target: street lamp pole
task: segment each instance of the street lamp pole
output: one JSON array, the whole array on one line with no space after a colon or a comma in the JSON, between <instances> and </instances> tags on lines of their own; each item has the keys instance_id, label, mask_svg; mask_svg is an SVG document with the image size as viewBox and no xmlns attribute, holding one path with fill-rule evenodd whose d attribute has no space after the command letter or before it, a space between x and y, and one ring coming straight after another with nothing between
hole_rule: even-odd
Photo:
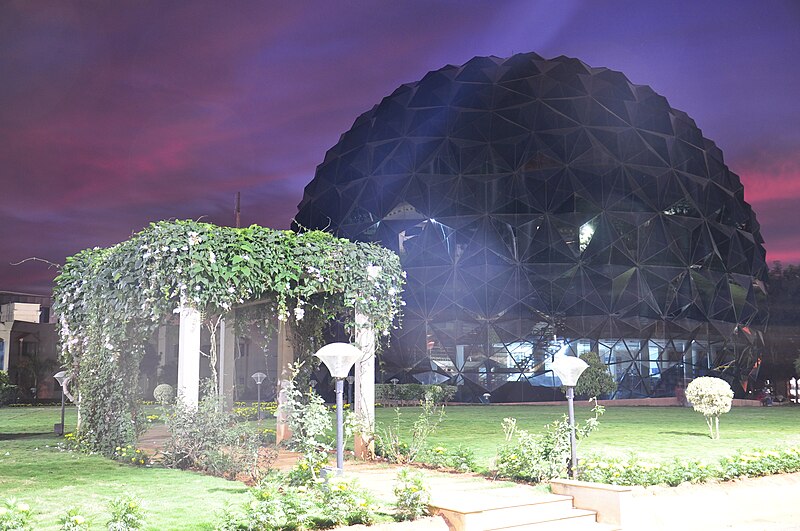
<instances>
[{"instance_id":1,"label":"street lamp pole","mask_svg":"<svg viewBox=\"0 0 800 531\"><path fill-rule=\"evenodd\" d=\"M251 376L256 383L257 387L257 416L259 424L262 420L261 399L261 385L267 375L262 372L256 372Z\"/></svg>"},{"instance_id":2,"label":"street lamp pole","mask_svg":"<svg viewBox=\"0 0 800 531\"><path fill-rule=\"evenodd\" d=\"M55 374L54 377L57 381L61 389L61 423L55 426L54 430L57 435L61 436L64 434L65 414L65 383L67 382L68 378L66 371L62 370Z\"/></svg>"},{"instance_id":3,"label":"street lamp pole","mask_svg":"<svg viewBox=\"0 0 800 531\"><path fill-rule=\"evenodd\" d=\"M343 470L344 457L343 440L343 384L355 362L363 357L362 351L352 345L343 343L332 343L322 347L315 354L329 370L331 375L336 380L337 442L337 474L341 474Z\"/></svg>"},{"instance_id":4,"label":"street lamp pole","mask_svg":"<svg viewBox=\"0 0 800 531\"><path fill-rule=\"evenodd\" d=\"M575 428L574 407L574 389L580 376L589 365L579 358L565 355L555 357L557 358L551 363L551 368L555 374L561 380L561 384L566 388L566 396L568 404L568 409L570 432L570 451L571 455L570 468L570 475L574 480L577 476L577 449Z\"/></svg>"}]
</instances>

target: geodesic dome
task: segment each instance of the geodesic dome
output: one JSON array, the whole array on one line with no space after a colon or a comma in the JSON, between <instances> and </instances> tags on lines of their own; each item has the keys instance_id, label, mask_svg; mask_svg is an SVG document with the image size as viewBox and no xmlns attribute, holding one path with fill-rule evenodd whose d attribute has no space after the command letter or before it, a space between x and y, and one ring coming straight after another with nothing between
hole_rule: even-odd
<instances>
[{"instance_id":1,"label":"geodesic dome","mask_svg":"<svg viewBox=\"0 0 800 531\"><path fill-rule=\"evenodd\" d=\"M618 397L669 395L682 380L711 372L723 373L732 381L743 379L760 347L766 318L762 296L767 267L758 222L744 198L741 180L724 165L722 153L698 128L693 120L647 86L632 84L623 74L564 57L548 60L529 52L508 58L476 57L462 66L447 66L401 87L359 118L328 153L307 188L295 219L300 226L330 230L342 237L379 242L398 253L408 274L403 324L383 358L381 380L448 382L459 386L462 401L490 392L495 400L524 400L553 394L542 390L557 383L549 371L549 360L558 348L575 354L597 350L619 383Z\"/></svg>"}]
</instances>

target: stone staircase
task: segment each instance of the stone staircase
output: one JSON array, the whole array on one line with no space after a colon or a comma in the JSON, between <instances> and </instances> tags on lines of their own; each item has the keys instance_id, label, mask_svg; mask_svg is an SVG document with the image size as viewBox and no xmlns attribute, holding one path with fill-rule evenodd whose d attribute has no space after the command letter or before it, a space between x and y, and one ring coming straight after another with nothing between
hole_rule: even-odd
<instances>
[{"instance_id":1,"label":"stone staircase","mask_svg":"<svg viewBox=\"0 0 800 531\"><path fill-rule=\"evenodd\" d=\"M603 531L611 531L619 528L605 524L598 523L595 511L574 508L572 496L544 494L538 493L534 497L522 489L507 488L486 490L479 492L461 492L433 493L430 512L443 516L453 531Z\"/></svg>"},{"instance_id":2,"label":"stone staircase","mask_svg":"<svg viewBox=\"0 0 800 531\"><path fill-rule=\"evenodd\" d=\"M492 481L477 475L443 473L430 470L422 470L431 492L430 512L444 518L450 531L525 531L529 530L546 531L616 531L619 527L598 522L596 511L574 508L572 495L549 494L541 488L505 481ZM377 498L388 502L394 499L391 491L398 467L365 463L346 463L345 468L347 476L358 478L360 484L372 492Z\"/></svg>"}]
</instances>

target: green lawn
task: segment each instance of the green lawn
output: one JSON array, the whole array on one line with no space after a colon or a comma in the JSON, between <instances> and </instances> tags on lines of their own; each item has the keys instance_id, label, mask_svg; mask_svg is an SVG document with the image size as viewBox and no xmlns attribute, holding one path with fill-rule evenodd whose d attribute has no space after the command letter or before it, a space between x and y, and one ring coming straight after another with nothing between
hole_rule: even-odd
<instances>
[{"instance_id":1,"label":"green lawn","mask_svg":"<svg viewBox=\"0 0 800 531\"><path fill-rule=\"evenodd\" d=\"M60 421L60 409L53 407L26 407L22 408L0 408L0 499L11 497L29 503L35 513L34 530L58 529L57 520L69 506L81 507L82 514L91 520L93 529L103 529L109 516L107 509L108 500L127 491L143 499L148 518L147 530L211 529L215 513L228 502L238 505L246 500L246 488L243 484L189 472L152 468L138 468L117 463L98 456L91 456L60 450L57 445L62 439L53 434L53 424ZM67 430L75 426L75 409L69 408L66 422Z\"/></svg>"},{"instance_id":2,"label":"green lawn","mask_svg":"<svg viewBox=\"0 0 800 531\"><path fill-rule=\"evenodd\" d=\"M759 447L770 448L786 444L800 445L800 406L734 408L720 419L721 440L710 440L704 417L690 408L668 407L608 407L600 419L600 428L580 443L580 451L609 453L623 456L633 452L642 457L660 460L671 460L675 457L712 460L739 450ZM446 408L446 418L429 442L450 449L460 444L473 448L480 466L486 466L504 440L501 422L506 417L516 417L518 427L534 432L566 413L566 402L563 407L553 406L450 406ZM406 434L419 413L418 408L401 408L401 425ZM394 423L395 410L391 408L377 408L376 413L377 426ZM580 407L576 401L576 421L580 423L591 415L588 407Z\"/></svg>"},{"instance_id":3,"label":"green lawn","mask_svg":"<svg viewBox=\"0 0 800 531\"><path fill-rule=\"evenodd\" d=\"M242 484L189 472L152 468L137 468L117 463L98 456L89 456L61 450L58 445L62 439L52 433L52 424L59 421L59 407L0 408L0 498L14 497L30 504L35 512L34 529L57 529L56 520L68 507L76 506L93 521L93 528L102 529L108 517L106 506L109 500L127 491L143 499L148 516L148 530L189 529L210 529L216 512L228 502L238 505L246 500L246 487ZM736 408L721 418L722 440L709 439L704 418L689 408L610 407L600 420L600 428L581 444L580 452L604 452L624 455L633 452L650 459L669 460L675 457L712 460L740 449L800 444L800 407ZM453 448L460 444L474 449L479 465L485 467L503 441L501 422L504 417L516 417L520 428L536 431L565 412L566 407L546 406L449 406L446 411L446 419L428 444ZM401 423L406 434L420 411L416 408L401 408ZM378 425L394 422L393 408L377 408L376 413ZM587 407L577 407L576 416L580 421L590 415ZM75 425L75 411L70 407L67 417L67 429Z\"/></svg>"}]
</instances>

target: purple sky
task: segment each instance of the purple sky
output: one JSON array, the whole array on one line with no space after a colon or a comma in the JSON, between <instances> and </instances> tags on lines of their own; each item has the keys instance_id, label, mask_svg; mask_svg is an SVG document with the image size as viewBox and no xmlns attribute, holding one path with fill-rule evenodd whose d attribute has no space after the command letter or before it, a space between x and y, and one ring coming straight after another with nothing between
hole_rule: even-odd
<instances>
[{"instance_id":1,"label":"purple sky","mask_svg":"<svg viewBox=\"0 0 800 531\"><path fill-rule=\"evenodd\" d=\"M769 259L800 264L800 59L800 3L793 1L643 1L554 0L550 1L375 1L353 0L285 2L249 1L10 1L0 2L0 290L49 293L55 272L36 262L13 267L8 264L34 255L59 263L82 248L119 243L151 221L174 218L200 218L220 224L232 224L235 192L242 193L242 223L286 228L317 165L355 118L396 88L446 64L462 64L477 54L504 56L532 50L546 57L565 55L624 72L633 83L650 85L676 108L686 111L724 152L728 166L741 176L761 224Z\"/></svg>"}]
</instances>

